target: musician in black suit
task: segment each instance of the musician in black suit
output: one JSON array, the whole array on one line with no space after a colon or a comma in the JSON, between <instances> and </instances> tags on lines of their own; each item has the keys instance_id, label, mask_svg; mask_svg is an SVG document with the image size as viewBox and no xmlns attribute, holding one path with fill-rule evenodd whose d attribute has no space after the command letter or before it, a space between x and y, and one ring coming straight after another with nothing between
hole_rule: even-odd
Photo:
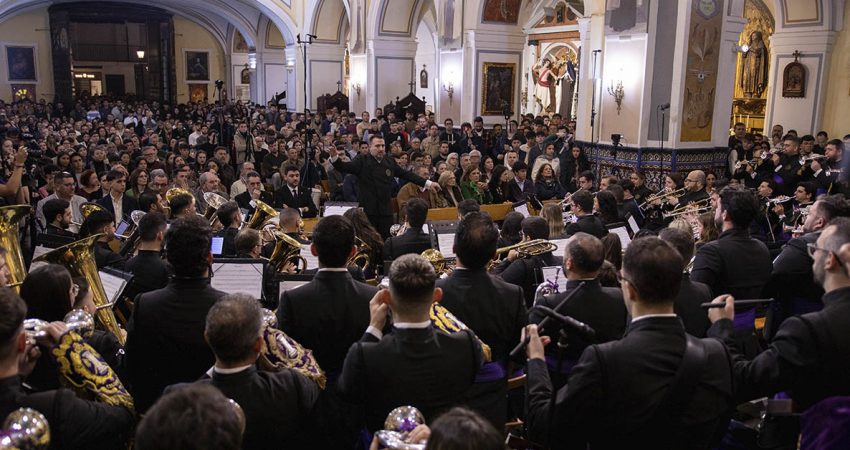
<instances>
[{"instance_id":1,"label":"musician in black suit","mask_svg":"<svg viewBox=\"0 0 850 450\"><path fill-rule=\"evenodd\" d=\"M850 377L845 376L850 365L850 335L846 332L850 326L850 278L846 261L850 261L850 218L836 218L824 229L817 241L807 247L814 260L813 267L815 280L826 290L823 299L824 307L821 311L788 318L783 322L768 349L749 361L744 358L730 337L735 313L733 299L728 295L714 300L725 303L725 308L710 309L709 314L713 323L708 335L723 338L733 355L737 399L748 400L771 395L781 391L786 391L802 411L828 397L850 395Z\"/></svg>"},{"instance_id":2,"label":"musician in black suit","mask_svg":"<svg viewBox=\"0 0 850 450\"><path fill-rule=\"evenodd\" d=\"M490 272L498 275L507 282L521 287L524 293L525 301L527 308L532 305L536 288L543 281L542 274L542 267L560 266L564 263L562 257L554 255L551 251L540 254L520 258L520 253L516 250L511 250L504 259ZM545 218L534 216L524 218L521 223L523 242L539 239L549 240L549 227Z\"/></svg>"},{"instance_id":3,"label":"musician in black suit","mask_svg":"<svg viewBox=\"0 0 850 450\"><path fill-rule=\"evenodd\" d=\"M132 273L133 277L130 286L125 294L130 298L134 298L138 294L164 288L168 283L169 271L162 258L161 253L166 231L166 223L165 216L158 212L146 213L139 222L139 242L137 254L125 264L125 270Z\"/></svg>"},{"instance_id":4,"label":"musician in black suit","mask_svg":"<svg viewBox=\"0 0 850 450\"><path fill-rule=\"evenodd\" d=\"M679 289L683 262L677 251L658 238L648 237L633 241L625 254L622 271L622 291L632 318L624 337L620 340L588 347L571 373L568 384L554 395L545 362L543 345L535 325L529 325L526 333L530 335L527 391L529 436L534 441L554 448L612 448L707 449L716 447L724 434L735 403L732 397L733 384L730 357L723 345L715 339L697 339L687 335L680 319L675 316L673 303Z\"/></svg>"},{"instance_id":5,"label":"musician in black suit","mask_svg":"<svg viewBox=\"0 0 850 450\"><path fill-rule=\"evenodd\" d=\"M386 153L384 139L376 134L369 137L369 155L359 155L350 162L341 161L338 157L338 152L334 146L329 147L330 160L335 170L356 175L357 179L359 205L364 209L370 221L384 238L389 237L389 229L392 224L391 187L395 178L400 178L437 191L441 190L439 184L422 178L417 175L398 166L393 157L385 157Z\"/></svg>"},{"instance_id":6,"label":"musician in black suit","mask_svg":"<svg viewBox=\"0 0 850 450\"><path fill-rule=\"evenodd\" d=\"M106 267L113 267L119 269L123 269L126 260L117 253L113 251L109 245L110 242L115 239L115 224L114 217L110 212L99 210L91 213L85 220L80 228L80 237L83 238L98 234L102 235L95 242L93 247L94 251L95 262L98 269Z\"/></svg>"},{"instance_id":7,"label":"musician in black suit","mask_svg":"<svg viewBox=\"0 0 850 450\"><path fill-rule=\"evenodd\" d=\"M318 385L293 369L281 369L275 372L259 371L255 365L263 345L261 311L256 299L245 294L236 294L226 296L214 304L207 315L204 335L215 356L215 364L197 384L208 384L216 387L227 397L238 403L245 415L245 429L242 446L247 449L307 448L314 443L313 434L306 431L312 427L311 415L319 395ZM167 391L183 388L186 384L169 387Z\"/></svg>"},{"instance_id":8,"label":"musician in black suit","mask_svg":"<svg viewBox=\"0 0 850 450\"><path fill-rule=\"evenodd\" d=\"M536 194L534 183L531 180L527 179L528 167L524 161L518 161L511 168L514 173L514 178L508 181L505 194L505 199L515 203L525 201L531 196Z\"/></svg>"},{"instance_id":9,"label":"musician in black suit","mask_svg":"<svg viewBox=\"0 0 850 450\"><path fill-rule=\"evenodd\" d=\"M508 354L519 340L522 329L527 323L527 313L522 289L488 273L485 268L496 252L499 233L487 213L471 212L464 216L458 226L455 239L456 269L447 277L436 282L443 294L441 304L476 333L479 338L490 347L492 355L490 363L486 364L469 393L469 405L487 418L494 426L503 427L507 411L507 378Z\"/></svg>"},{"instance_id":10,"label":"musician in black suit","mask_svg":"<svg viewBox=\"0 0 850 450\"><path fill-rule=\"evenodd\" d=\"M75 234L68 230L72 217L70 203L64 199L54 198L55 199L46 200L42 209L47 226L38 238L40 245L50 248L57 248L73 242L78 239Z\"/></svg>"},{"instance_id":11,"label":"musician in black suit","mask_svg":"<svg viewBox=\"0 0 850 450\"><path fill-rule=\"evenodd\" d=\"M832 139L826 145L824 151L824 159L811 161L811 169L813 173L813 181L816 183L818 191L830 194L838 191L837 187L837 183L841 174L844 147L844 143L838 139Z\"/></svg>"},{"instance_id":12,"label":"musician in black suit","mask_svg":"<svg viewBox=\"0 0 850 450\"><path fill-rule=\"evenodd\" d=\"M231 201L223 204L216 212L219 223L224 227L214 235L223 238L221 254L215 256L228 257L232 257L236 256L235 241L236 236L242 225L242 215L239 207L236 202Z\"/></svg>"},{"instance_id":13,"label":"musician in black suit","mask_svg":"<svg viewBox=\"0 0 850 450\"><path fill-rule=\"evenodd\" d=\"M25 387L22 381L31 372L38 357L37 351L27 343L27 337L22 326L27 310L23 301L10 289L0 287L0 373L0 417L5 417L14 410L23 407L32 408L44 415L49 424L51 448L72 449L111 449L125 447L135 419L133 411L122 406L116 406L101 402L80 399L72 390L60 389L33 393ZM68 328L63 324L55 322L47 327L49 338L40 342L45 347L41 352L50 352ZM75 366L71 364L70 369L75 371Z\"/></svg>"},{"instance_id":14,"label":"musician in black suit","mask_svg":"<svg viewBox=\"0 0 850 450\"><path fill-rule=\"evenodd\" d=\"M711 288L713 296L728 294L740 299L748 299L759 298L772 270L772 264L769 252L764 243L750 237L749 227L759 211L759 205L753 192L729 186L723 189L713 198L716 203L715 221L722 221L722 231L717 240L707 243L699 248L695 257L691 277L693 281L704 283Z\"/></svg>"},{"instance_id":15,"label":"musician in black suit","mask_svg":"<svg viewBox=\"0 0 850 450\"><path fill-rule=\"evenodd\" d=\"M693 336L701 338L705 337L710 324L706 312L700 305L712 301L711 292L707 285L690 280L690 274L684 267L679 293L674 301L674 311L681 318L687 333ZM665 228L660 231L658 237L677 250L685 263L691 261L694 253L694 240L691 234L682 230L674 228Z\"/></svg>"},{"instance_id":16,"label":"musician in black suit","mask_svg":"<svg viewBox=\"0 0 850 450\"><path fill-rule=\"evenodd\" d=\"M566 376L587 346L594 343L603 343L621 338L627 324L627 313L621 292L618 288L602 287L598 278L599 272L604 260L603 244L598 238L584 233L577 233L567 243L564 254L564 275L568 281L564 292L539 297L533 306L546 306L563 315L569 316L592 327L596 331L595 341L576 333L567 333L567 347L561 356L555 345L547 349L547 358L546 362L556 389L566 383ZM560 328L558 324L550 321L542 334L558 340ZM539 324L545 316L540 310L532 308L529 314L529 323ZM583 281L584 287L579 291L561 308L557 308L565 298L573 292Z\"/></svg>"},{"instance_id":17,"label":"musician in black suit","mask_svg":"<svg viewBox=\"0 0 850 450\"><path fill-rule=\"evenodd\" d=\"M300 179L300 174L299 169L295 166L290 165L285 168L285 183L279 190L275 192L274 207L281 208L287 207L297 209L303 218L312 218L318 216L318 211L315 204L312 199L310 190L306 190L299 185Z\"/></svg>"},{"instance_id":18,"label":"musician in black suit","mask_svg":"<svg viewBox=\"0 0 850 450\"><path fill-rule=\"evenodd\" d=\"M413 198L405 204L407 230L403 234L387 238L384 244L383 256L385 260L391 261L404 254L413 253L420 254L424 251L432 248L431 236L421 230L427 218L428 205L422 200L417 198Z\"/></svg>"},{"instance_id":19,"label":"musician in black suit","mask_svg":"<svg viewBox=\"0 0 850 450\"><path fill-rule=\"evenodd\" d=\"M350 346L359 339L369 323L369 300L377 293L377 288L355 281L346 268L348 258L356 252L354 245L354 230L350 221L342 216L328 216L319 221L314 229L311 252L318 257L320 267L312 281L295 289L284 291L281 296L277 315L281 330L305 347L311 349L318 363L328 375L329 386L333 386L341 370L345 356Z\"/></svg>"},{"instance_id":20,"label":"musician in black suit","mask_svg":"<svg viewBox=\"0 0 850 450\"><path fill-rule=\"evenodd\" d=\"M706 181L706 174L701 170L694 170L689 172L684 181L684 186L686 190L685 194L680 197L670 196L668 202L671 206L678 207L688 205L692 203L705 202L709 197L705 189Z\"/></svg>"},{"instance_id":21,"label":"musician in black suit","mask_svg":"<svg viewBox=\"0 0 850 450\"><path fill-rule=\"evenodd\" d=\"M567 225L565 232L569 237L579 232L584 232L600 239L607 235L609 231L598 217L593 214L594 199L592 193L587 190L582 189L574 193L570 199L571 209L577 218L577 222Z\"/></svg>"},{"instance_id":22,"label":"musician in black suit","mask_svg":"<svg viewBox=\"0 0 850 450\"><path fill-rule=\"evenodd\" d=\"M127 327L126 367L138 411L145 412L168 385L197 379L213 364L214 358L203 337L205 319L210 307L225 294L211 287L209 279L212 257L210 250L212 234L208 222L199 216L190 216L173 221L166 235L167 259L174 271L174 275L165 288L138 295L135 300L134 310Z\"/></svg>"},{"instance_id":23,"label":"musician in black suit","mask_svg":"<svg viewBox=\"0 0 850 450\"><path fill-rule=\"evenodd\" d=\"M435 328L429 317L432 303L440 301L442 291L434 286L437 278L431 264L419 255L407 254L397 259L391 267L389 289L379 291L370 303L370 325L360 341L352 345L346 357L342 373L339 378L340 395L359 408L366 427L371 432L381 429L388 413L397 406L410 405L419 409L428 420L433 420L442 412L462 403L484 358L478 340L471 330L463 330L449 334ZM388 309L392 310L393 324L392 333L383 335L380 330L384 328Z\"/></svg>"},{"instance_id":24,"label":"musician in black suit","mask_svg":"<svg viewBox=\"0 0 850 450\"><path fill-rule=\"evenodd\" d=\"M261 184L260 176L257 172L251 171L246 174L246 191L235 196L234 199L240 208L247 211L248 216L254 213L255 207L254 200L259 200L270 206L274 205L274 200L271 193L261 190L262 182Z\"/></svg>"},{"instance_id":25,"label":"musician in black suit","mask_svg":"<svg viewBox=\"0 0 850 450\"><path fill-rule=\"evenodd\" d=\"M109 194L97 200L97 203L102 206L108 211L116 217L116 225L123 220L130 220L130 213L135 210L139 209L138 204L136 200L124 194L126 185L126 176L123 171L114 170L110 170L105 177L110 184Z\"/></svg>"}]
</instances>

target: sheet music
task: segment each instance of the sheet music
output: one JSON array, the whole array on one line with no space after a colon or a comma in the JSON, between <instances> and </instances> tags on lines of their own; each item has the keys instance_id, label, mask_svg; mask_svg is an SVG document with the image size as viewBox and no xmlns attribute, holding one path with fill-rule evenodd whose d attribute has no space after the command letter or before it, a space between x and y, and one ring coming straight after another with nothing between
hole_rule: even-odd
<instances>
[{"instance_id":1,"label":"sheet music","mask_svg":"<svg viewBox=\"0 0 850 450\"><path fill-rule=\"evenodd\" d=\"M302 244L301 250L300 252L300 256L304 257L307 263L306 269L315 269L319 268L319 264L318 257L311 254L310 244Z\"/></svg>"},{"instance_id":2,"label":"sheet music","mask_svg":"<svg viewBox=\"0 0 850 450\"><path fill-rule=\"evenodd\" d=\"M262 293L263 271L263 265L260 261L256 263L213 263L212 268L214 276L211 279L211 287L229 294L238 293L246 293L257 299L261 299Z\"/></svg>"},{"instance_id":3,"label":"sheet music","mask_svg":"<svg viewBox=\"0 0 850 450\"><path fill-rule=\"evenodd\" d=\"M437 234L438 246L440 252L444 258L451 258L455 257L453 250L455 235L454 233L445 233L441 234Z\"/></svg>"},{"instance_id":4,"label":"sheet music","mask_svg":"<svg viewBox=\"0 0 850 450\"><path fill-rule=\"evenodd\" d=\"M42 246L38 246L34 248L33 260L40 256L53 250L53 249ZM28 273L31 273L35 269L39 267L48 264L44 262L34 262L30 265Z\"/></svg>"},{"instance_id":5,"label":"sheet music","mask_svg":"<svg viewBox=\"0 0 850 450\"><path fill-rule=\"evenodd\" d=\"M126 279L101 271L98 272L105 293L109 302L113 303L117 301L119 296L123 291L127 283Z\"/></svg>"},{"instance_id":6,"label":"sheet music","mask_svg":"<svg viewBox=\"0 0 850 450\"><path fill-rule=\"evenodd\" d=\"M627 222L632 233L633 234L637 233L640 229L636 221L632 215L628 215L627 220Z\"/></svg>"},{"instance_id":7,"label":"sheet music","mask_svg":"<svg viewBox=\"0 0 850 450\"><path fill-rule=\"evenodd\" d=\"M568 239L558 239L556 240L551 240L549 241L557 246L557 248L553 253L553 255L561 257L564 256L564 253L566 245Z\"/></svg>"},{"instance_id":8,"label":"sheet music","mask_svg":"<svg viewBox=\"0 0 850 450\"><path fill-rule=\"evenodd\" d=\"M279 293L281 294L286 291L292 290L301 286L308 283L310 281L296 280L290 280L288 281L281 281L279 285Z\"/></svg>"},{"instance_id":9,"label":"sheet music","mask_svg":"<svg viewBox=\"0 0 850 450\"><path fill-rule=\"evenodd\" d=\"M542 272L544 280L549 281L555 281L557 276L558 292L564 293L566 290L567 279L563 272L563 268L558 266L551 266L547 267L543 267Z\"/></svg>"},{"instance_id":10,"label":"sheet music","mask_svg":"<svg viewBox=\"0 0 850 450\"><path fill-rule=\"evenodd\" d=\"M530 217L531 215L528 209L527 203L523 203L513 208L514 211L519 212L525 217Z\"/></svg>"},{"instance_id":11,"label":"sheet music","mask_svg":"<svg viewBox=\"0 0 850 450\"><path fill-rule=\"evenodd\" d=\"M623 226L609 230L609 232L613 233L619 236L621 244L622 250L626 250L631 241L627 228Z\"/></svg>"},{"instance_id":12,"label":"sheet music","mask_svg":"<svg viewBox=\"0 0 850 450\"><path fill-rule=\"evenodd\" d=\"M334 205L326 206L325 205L324 210L323 217L333 216L334 215L338 215L342 216L345 212L352 208L352 206Z\"/></svg>"}]
</instances>

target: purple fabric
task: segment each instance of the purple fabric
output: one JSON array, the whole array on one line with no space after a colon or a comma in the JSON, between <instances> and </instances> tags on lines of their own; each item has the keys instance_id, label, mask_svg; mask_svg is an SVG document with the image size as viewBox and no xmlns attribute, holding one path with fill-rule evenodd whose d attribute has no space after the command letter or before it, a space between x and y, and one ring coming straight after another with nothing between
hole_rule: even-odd
<instances>
[{"instance_id":1,"label":"purple fabric","mask_svg":"<svg viewBox=\"0 0 850 450\"><path fill-rule=\"evenodd\" d=\"M483 365L476 375L475 383L482 383L496 381L500 379L507 379L507 374L506 369L504 364L500 362L490 362Z\"/></svg>"},{"instance_id":2,"label":"purple fabric","mask_svg":"<svg viewBox=\"0 0 850 450\"><path fill-rule=\"evenodd\" d=\"M850 449L850 397L832 397L823 400L807 409L801 416L801 437L800 450L843 450Z\"/></svg>"},{"instance_id":3,"label":"purple fabric","mask_svg":"<svg viewBox=\"0 0 850 450\"><path fill-rule=\"evenodd\" d=\"M735 330L744 330L753 329L755 325L756 312L755 308L742 312L735 312L735 318L734 316L733 326Z\"/></svg>"},{"instance_id":4,"label":"purple fabric","mask_svg":"<svg viewBox=\"0 0 850 450\"><path fill-rule=\"evenodd\" d=\"M572 369L576 362L568 359L564 359L561 363L560 369L560 373L564 375L569 375ZM547 366L552 373L558 371L558 358L556 357L547 355L545 358Z\"/></svg>"}]
</instances>

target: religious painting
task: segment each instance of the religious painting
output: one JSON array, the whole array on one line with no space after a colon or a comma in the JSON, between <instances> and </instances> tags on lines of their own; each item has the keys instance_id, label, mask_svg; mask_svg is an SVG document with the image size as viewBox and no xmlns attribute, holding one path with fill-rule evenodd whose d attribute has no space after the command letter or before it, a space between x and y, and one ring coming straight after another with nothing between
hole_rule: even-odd
<instances>
[{"instance_id":1,"label":"religious painting","mask_svg":"<svg viewBox=\"0 0 850 450\"><path fill-rule=\"evenodd\" d=\"M692 0L692 5L685 76L684 97L682 116L681 142L703 142L711 140L714 106L719 62L720 38L723 16L723 0Z\"/></svg>"},{"instance_id":2,"label":"religious painting","mask_svg":"<svg viewBox=\"0 0 850 450\"><path fill-rule=\"evenodd\" d=\"M521 0L485 0L482 17L482 22L491 22L515 24L517 23L521 4Z\"/></svg>"},{"instance_id":3,"label":"religious painting","mask_svg":"<svg viewBox=\"0 0 850 450\"><path fill-rule=\"evenodd\" d=\"M805 97L806 73L805 66L798 62L799 52L795 52L795 61L788 64L783 71L782 96L788 98L800 98Z\"/></svg>"},{"instance_id":4,"label":"religious painting","mask_svg":"<svg viewBox=\"0 0 850 450\"><path fill-rule=\"evenodd\" d=\"M35 47L31 46L7 46L6 51L8 74L8 81L30 81L37 82L37 78L35 60Z\"/></svg>"},{"instance_id":5,"label":"religious painting","mask_svg":"<svg viewBox=\"0 0 850 450\"><path fill-rule=\"evenodd\" d=\"M249 53L249 47L243 35L242 35L238 30L234 32L234 53Z\"/></svg>"},{"instance_id":6,"label":"religious painting","mask_svg":"<svg viewBox=\"0 0 850 450\"><path fill-rule=\"evenodd\" d=\"M250 71L248 67L246 67L241 70L240 75L240 84L247 85L251 84L250 83Z\"/></svg>"},{"instance_id":7,"label":"religious painting","mask_svg":"<svg viewBox=\"0 0 850 450\"><path fill-rule=\"evenodd\" d=\"M189 85L190 102L202 102L208 98L208 84L203 84L195 83Z\"/></svg>"},{"instance_id":8,"label":"religious painting","mask_svg":"<svg viewBox=\"0 0 850 450\"><path fill-rule=\"evenodd\" d=\"M185 51L186 71L186 81L209 81L209 51L189 51Z\"/></svg>"},{"instance_id":9,"label":"religious painting","mask_svg":"<svg viewBox=\"0 0 850 450\"><path fill-rule=\"evenodd\" d=\"M642 33L647 32L649 9L649 0L606 0L606 7L605 21L606 31L606 35L617 34L621 34Z\"/></svg>"},{"instance_id":10,"label":"religious painting","mask_svg":"<svg viewBox=\"0 0 850 450\"><path fill-rule=\"evenodd\" d=\"M36 99L36 85L26 84L12 84L11 87L14 101L29 100L35 103Z\"/></svg>"},{"instance_id":11,"label":"religious painting","mask_svg":"<svg viewBox=\"0 0 850 450\"><path fill-rule=\"evenodd\" d=\"M426 70L426 66L427 65L423 64L423 68L420 72L420 88L427 89L428 87L428 73Z\"/></svg>"},{"instance_id":12,"label":"religious painting","mask_svg":"<svg viewBox=\"0 0 850 450\"><path fill-rule=\"evenodd\" d=\"M535 103L541 114L549 115L560 111L558 99L564 97L557 93L565 94L567 99L572 99L572 84L576 77L575 66L577 54L568 47L558 47L549 51L532 69L532 74L534 82L533 95Z\"/></svg>"},{"instance_id":13,"label":"religious painting","mask_svg":"<svg viewBox=\"0 0 850 450\"><path fill-rule=\"evenodd\" d=\"M481 115L503 115L507 112L514 113L514 93L516 69L516 63L483 63L483 76L481 88Z\"/></svg>"}]
</instances>

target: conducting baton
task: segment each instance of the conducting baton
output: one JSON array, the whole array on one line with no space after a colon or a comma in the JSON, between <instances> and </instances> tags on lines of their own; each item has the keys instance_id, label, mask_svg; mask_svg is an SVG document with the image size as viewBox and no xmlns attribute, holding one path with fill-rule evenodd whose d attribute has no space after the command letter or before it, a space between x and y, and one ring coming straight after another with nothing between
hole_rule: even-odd
<instances>
[{"instance_id":1,"label":"conducting baton","mask_svg":"<svg viewBox=\"0 0 850 450\"><path fill-rule=\"evenodd\" d=\"M586 282L581 282L576 286L574 290L568 293L565 297L552 311L556 312L560 309L581 290L586 286ZM523 351L530 341L530 336L526 336L510 353L509 355L511 359L515 358ZM541 321L538 325L538 329L542 332L549 321L552 318L548 315L541 320Z\"/></svg>"},{"instance_id":2,"label":"conducting baton","mask_svg":"<svg viewBox=\"0 0 850 450\"><path fill-rule=\"evenodd\" d=\"M734 300L734 306L741 306L758 304L767 303L774 301L774 298L767 298L765 299L756 299L738 300ZM699 305L703 308L722 308L726 306L726 302L719 302L717 303L709 302L707 303L702 303Z\"/></svg>"}]
</instances>

